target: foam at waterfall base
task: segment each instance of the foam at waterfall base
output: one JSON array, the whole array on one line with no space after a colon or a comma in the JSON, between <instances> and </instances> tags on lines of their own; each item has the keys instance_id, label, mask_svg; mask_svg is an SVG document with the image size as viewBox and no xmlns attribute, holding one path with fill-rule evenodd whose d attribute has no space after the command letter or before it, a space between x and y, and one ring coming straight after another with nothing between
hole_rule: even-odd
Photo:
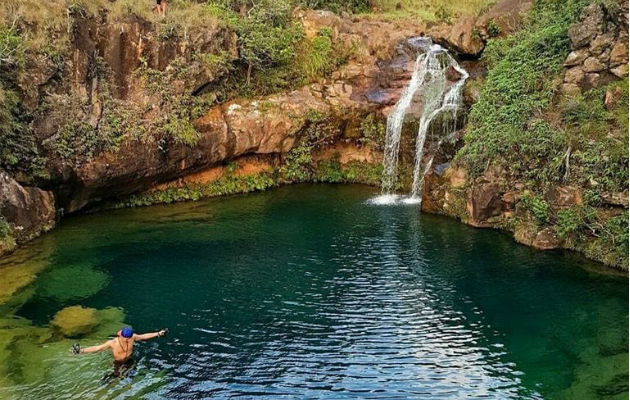
<instances>
[{"instance_id":1,"label":"foam at waterfall base","mask_svg":"<svg viewBox=\"0 0 630 400\"><path fill-rule=\"evenodd\" d=\"M416 205L420 204L421 200L419 197L407 197L395 194L383 194L367 200L365 204L372 205L382 206L397 205Z\"/></svg>"},{"instance_id":2,"label":"foam at waterfall base","mask_svg":"<svg viewBox=\"0 0 630 400\"><path fill-rule=\"evenodd\" d=\"M407 197L401 200L403 204L413 205L420 204L421 202L421 198L417 196L409 196L411 197Z\"/></svg>"}]
</instances>

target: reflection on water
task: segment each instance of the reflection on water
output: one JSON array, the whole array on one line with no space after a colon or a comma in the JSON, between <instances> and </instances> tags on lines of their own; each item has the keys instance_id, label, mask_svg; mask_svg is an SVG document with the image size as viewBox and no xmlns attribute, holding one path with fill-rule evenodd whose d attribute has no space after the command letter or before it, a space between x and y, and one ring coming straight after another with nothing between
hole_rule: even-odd
<instances>
[{"instance_id":1,"label":"reflection on water","mask_svg":"<svg viewBox=\"0 0 630 400\"><path fill-rule=\"evenodd\" d=\"M408 398L461 398L466 396L497 398L627 398L628 362L627 278L589 271L594 265L572 254L536 252L497 232L471 229L449 219L419 214L417 207L405 205L380 206L365 203L375 192L362 186L304 186L246 196L77 217L64 221L56 231L4 261L0 276L11 276L10 283L0 279L0 397L65 398L112 398L123 396L158 398L243 397ZM108 354L69 356L68 349L75 339L65 338L59 323L50 323L61 310L86 314L89 333L80 339L83 346L99 343L119 329L123 321L144 332L168 326L172 333L166 338L141 344L137 350L138 367L133 377L103 385L99 379L112 368Z\"/></svg>"}]
</instances>

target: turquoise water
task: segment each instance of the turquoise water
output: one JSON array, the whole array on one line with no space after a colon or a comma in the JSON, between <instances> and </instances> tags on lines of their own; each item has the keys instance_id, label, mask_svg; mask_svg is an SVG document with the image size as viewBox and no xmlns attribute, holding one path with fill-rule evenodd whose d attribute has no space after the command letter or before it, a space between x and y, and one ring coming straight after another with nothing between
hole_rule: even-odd
<instances>
[{"instance_id":1,"label":"turquoise water","mask_svg":"<svg viewBox=\"0 0 630 400\"><path fill-rule=\"evenodd\" d=\"M263 193L190 203L111 212L68 218L56 230L4 261L4 269L23 264L32 276L1 305L0 330L0 397L17 398L236 398L464 398L628 398L628 278L599 272L597 265L571 253L534 251L498 232L471 228L447 218L420 214L415 206L375 206L364 203L377 190L362 186L306 185L282 188ZM112 368L108 353L73 357L67 352L71 343L97 344L124 322L143 332L170 327L170 336L137 345L137 367L132 376L103 385L99 379ZM77 305L109 311L113 316L79 339L64 338L48 323L64 307Z\"/></svg>"}]
</instances>

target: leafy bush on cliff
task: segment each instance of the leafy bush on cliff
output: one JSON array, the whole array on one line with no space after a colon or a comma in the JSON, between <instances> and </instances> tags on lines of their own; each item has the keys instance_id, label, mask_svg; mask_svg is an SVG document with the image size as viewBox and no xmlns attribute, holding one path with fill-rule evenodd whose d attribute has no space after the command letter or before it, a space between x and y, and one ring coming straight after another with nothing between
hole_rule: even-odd
<instances>
[{"instance_id":1,"label":"leafy bush on cliff","mask_svg":"<svg viewBox=\"0 0 630 400\"><path fill-rule=\"evenodd\" d=\"M540 225L544 225L548 223L550 216L550 212L549 205L542 197L538 196L534 196L527 194L522 196L521 200L521 204L528 210L533 213L537 220Z\"/></svg>"},{"instance_id":2,"label":"leafy bush on cliff","mask_svg":"<svg viewBox=\"0 0 630 400\"><path fill-rule=\"evenodd\" d=\"M483 56L489 68L489 74L478 101L471 110L464 146L455 159L468 169L473 177L480 175L491 163L503 163L514 177L538 188L554 182L573 183L584 186L596 182L599 191L621 191L627 186L628 176L628 124L628 81L615 82L606 87L592 90L580 95L557 97L555 79L563 70L563 60L569 52L567 30L587 2L583 0L560 2L548 0L536 2L526 28L507 38L490 40ZM608 89L624 91L616 105L607 111L603 104L604 93ZM554 111L557 102L560 113Z\"/></svg>"},{"instance_id":3,"label":"leafy bush on cliff","mask_svg":"<svg viewBox=\"0 0 630 400\"><path fill-rule=\"evenodd\" d=\"M4 216L0 215L0 240L3 240L9 236L11 232L8 224Z\"/></svg>"},{"instance_id":4,"label":"leafy bush on cliff","mask_svg":"<svg viewBox=\"0 0 630 400\"><path fill-rule=\"evenodd\" d=\"M480 174L488 164L500 157L506 159L512 169L521 176L533 170L545 181L561 178L557 163L566 147L566 137L539 117L551 103L554 94L551 77L558 76L562 69L562 62L569 50L567 31L586 1L560 2L548 0L536 2L526 28L507 38L490 40L483 55L489 67L489 74L478 101L472 108L468 125L469 129L465 137L465 145L457 156L457 161L463 164L474 175ZM543 159L533 168L528 164Z\"/></svg>"},{"instance_id":5,"label":"leafy bush on cliff","mask_svg":"<svg viewBox=\"0 0 630 400\"><path fill-rule=\"evenodd\" d=\"M601 193L622 191L627 187L628 181L628 99L628 78L611 83L604 87L591 90L585 93L571 96L565 96L560 102L560 110L563 128L567 137L568 145L571 149L570 167L568 179L583 186L595 186L596 191ZM605 108L603 101L606 91L617 92L619 97L618 102L609 109Z\"/></svg>"}]
</instances>

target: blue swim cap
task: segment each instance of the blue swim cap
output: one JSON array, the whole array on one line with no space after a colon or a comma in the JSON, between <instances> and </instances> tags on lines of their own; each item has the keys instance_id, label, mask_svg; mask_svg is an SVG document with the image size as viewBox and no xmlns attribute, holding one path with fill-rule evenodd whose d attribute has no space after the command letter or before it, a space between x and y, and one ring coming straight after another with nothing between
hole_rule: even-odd
<instances>
[{"instance_id":1,"label":"blue swim cap","mask_svg":"<svg viewBox=\"0 0 630 400\"><path fill-rule=\"evenodd\" d=\"M120 335L125 338L130 338L132 337L134 332L132 328L128 326L126 326L120 331Z\"/></svg>"}]
</instances>

